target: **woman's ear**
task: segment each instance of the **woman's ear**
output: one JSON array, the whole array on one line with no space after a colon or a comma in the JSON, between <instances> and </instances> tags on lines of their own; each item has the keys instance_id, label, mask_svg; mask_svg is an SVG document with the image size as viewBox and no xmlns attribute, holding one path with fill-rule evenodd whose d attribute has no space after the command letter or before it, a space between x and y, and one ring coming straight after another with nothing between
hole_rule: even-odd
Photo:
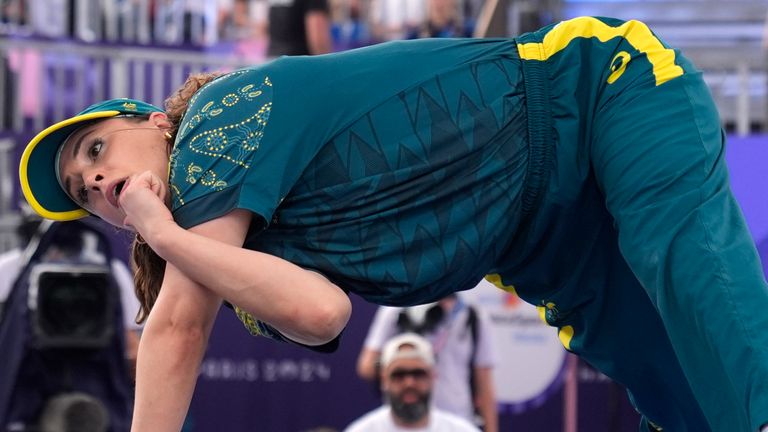
<instances>
[{"instance_id":1,"label":"woman's ear","mask_svg":"<svg viewBox=\"0 0 768 432\"><path fill-rule=\"evenodd\" d=\"M172 126L166 114L162 112L152 112L149 116L149 121L153 123L157 127L161 129L167 129Z\"/></svg>"}]
</instances>

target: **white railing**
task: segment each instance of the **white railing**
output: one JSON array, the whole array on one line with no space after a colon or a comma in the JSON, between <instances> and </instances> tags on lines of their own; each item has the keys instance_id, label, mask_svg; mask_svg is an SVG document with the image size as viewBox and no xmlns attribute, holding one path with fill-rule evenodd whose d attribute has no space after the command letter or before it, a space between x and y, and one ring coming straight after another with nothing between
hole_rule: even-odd
<instances>
[{"instance_id":1,"label":"white railing","mask_svg":"<svg viewBox=\"0 0 768 432\"><path fill-rule=\"evenodd\" d=\"M13 202L15 178L15 170L11 167L15 166L12 159L16 145L15 141L10 138L4 138L0 140L0 253L10 249L17 245L17 240L15 234L15 230L20 221L20 215L13 208Z\"/></svg>"},{"instance_id":2,"label":"white railing","mask_svg":"<svg viewBox=\"0 0 768 432\"><path fill-rule=\"evenodd\" d=\"M4 0L0 15L0 34L41 36L54 39L66 39L71 37L82 42L98 42L176 45L185 43L203 46L216 45L222 30L218 16L233 12L218 1L184 0L28 0Z\"/></svg>"},{"instance_id":3,"label":"white railing","mask_svg":"<svg viewBox=\"0 0 768 432\"><path fill-rule=\"evenodd\" d=\"M10 116L10 124L4 128L19 132L29 129L40 130L53 122L72 116L90 104L100 100L121 97L129 97L143 100L161 106L166 96L183 83L188 74L203 71L230 70L247 65L249 61L235 55L204 51L193 52L188 50L102 46L64 42L0 39L0 64L7 64L7 68L0 67L0 88L10 92L11 105L5 104L5 98L0 98L0 119Z\"/></svg>"}]
</instances>

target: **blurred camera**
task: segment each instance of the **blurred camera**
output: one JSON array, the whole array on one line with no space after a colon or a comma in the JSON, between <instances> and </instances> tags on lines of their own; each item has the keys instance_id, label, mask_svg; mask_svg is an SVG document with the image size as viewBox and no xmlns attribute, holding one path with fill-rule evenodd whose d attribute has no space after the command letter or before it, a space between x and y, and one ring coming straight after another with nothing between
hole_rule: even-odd
<instances>
[{"instance_id":1,"label":"blurred camera","mask_svg":"<svg viewBox=\"0 0 768 432\"><path fill-rule=\"evenodd\" d=\"M110 269L105 266L77 264L39 263L32 268L29 275L29 291L28 304L34 338L32 342L38 348L103 348L109 344L114 334L113 315L114 290L111 285Z\"/></svg>"},{"instance_id":2,"label":"blurred camera","mask_svg":"<svg viewBox=\"0 0 768 432\"><path fill-rule=\"evenodd\" d=\"M110 238L98 223L83 220L61 223L42 222L33 230L33 222L29 227L32 234L24 251L18 258L19 272L8 295L0 327L0 415L0 431L79 432L126 432L130 430L132 398L132 384L126 359L123 320L118 284L113 274Z\"/></svg>"}]
</instances>

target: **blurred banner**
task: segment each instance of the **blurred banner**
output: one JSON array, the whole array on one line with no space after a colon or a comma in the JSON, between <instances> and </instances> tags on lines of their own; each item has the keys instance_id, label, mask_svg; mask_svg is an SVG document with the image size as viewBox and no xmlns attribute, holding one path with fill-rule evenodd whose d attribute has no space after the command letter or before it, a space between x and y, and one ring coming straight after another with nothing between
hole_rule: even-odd
<instances>
[{"instance_id":1,"label":"blurred banner","mask_svg":"<svg viewBox=\"0 0 768 432\"><path fill-rule=\"evenodd\" d=\"M768 168L768 134L744 137L731 137L726 148L726 159L730 169L730 176L732 189L737 200L741 206L748 225L759 249L765 273L768 274Z\"/></svg>"}]
</instances>

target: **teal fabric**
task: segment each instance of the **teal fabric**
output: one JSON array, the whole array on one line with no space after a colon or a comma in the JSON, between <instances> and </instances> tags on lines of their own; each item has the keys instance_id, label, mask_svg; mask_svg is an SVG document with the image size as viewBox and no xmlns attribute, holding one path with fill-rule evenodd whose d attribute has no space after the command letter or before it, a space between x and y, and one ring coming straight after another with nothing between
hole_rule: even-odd
<instances>
[{"instance_id":1,"label":"teal fabric","mask_svg":"<svg viewBox=\"0 0 768 432\"><path fill-rule=\"evenodd\" d=\"M279 256L322 273L341 286L375 303L405 305L437 300L451 292L474 287L510 240L517 215L528 155L524 93L515 46L512 40L426 40L392 43L330 56L283 58L261 67L238 71L217 80L200 90L184 118L173 156L174 217L183 226L189 227L237 208L250 209L259 220L245 246Z\"/></svg>"},{"instance_id":2,"label":"teal fabric","mask_svg":"<svg viewBox=\"0 0 768 432\"><path fill-rule=\"evenodd\" d=\"M641 44L659 41L640 24L600 18L577 30L596 31L595 35L563 32L548 49L537 51L537 44L574 23L551 26L513 40L425 40L391 43L328 56L287 58L227 75L200 89L185 115L172 157L171 174L174 218L188 228L241 207L256 215L245 246L276 255L322 273L343 288L379 304L406 305L435 300L457 290L472 288L483 274L496 273L526 301L546 308L546 320L558 328L567 347L627 387L644 420L668 431L754 431L768 420L768 342L762 329L768 328L768 288L752 241L728 185L723 140L713 102L700 75L679 52L667 50L664 67ZM525 52L542 58L519 57L515 43Z\"/></svg>"},{"instance_id":3,"label":"teal fabric","mask_svg":"<svg viewBox=\"0 0 768 432\"><path fill-rule=\"evenodd\" d=\"M521 238L510 246L507 261L496 268L504 285L513 285L523 299L546 308L547 321L558 328L572 350L616 380L626 385L646 424L654 424L666 431L755 431L768 420L768 341L763 330L768 327L768 289L752 239L729 187L719 120L711 97L699 73L678 51L674 58L685 74L658 85L648 58L620 36L612 39L576 38L565 49L550 57L539 80L548 87L555 136L553 162L542 204ZM607 83L619 51L632 56L623 74L612 83ZM520 42L541 42L552 27L524 36ZM603 20L611 26L620 26L622 21Z\"/></svg>"}]
</instances>

